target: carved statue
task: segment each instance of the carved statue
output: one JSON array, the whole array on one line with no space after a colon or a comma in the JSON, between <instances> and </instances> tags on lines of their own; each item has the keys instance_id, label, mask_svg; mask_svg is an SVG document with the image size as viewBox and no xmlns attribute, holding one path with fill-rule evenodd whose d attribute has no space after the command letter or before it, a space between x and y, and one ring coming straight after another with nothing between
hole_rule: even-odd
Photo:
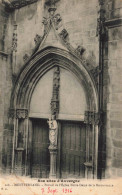
<instances>
[{"instance_id":1,"label":"carved statue","mask_svg":"<svg viewBox=\"0 0 122 195\"><path fill-rule=\"evenodd\" d=\"M57 121L53 119L53 116L51 120L50 118L49 121L47 121L49 125L49 133L50 147L51 148L53 149L54 148L57 146Z\"/></svg>"},{"instance_id":2,"label":"carved statue","mask_svg":"<svg viewBox=\"0 0 122 195\"><path fill-rule=\"evenodd\" d=\"M98 124L100 119L100 113L98 113L91 111L85 111L84 123L89 124Z\"/></svg>"}]
</instances>

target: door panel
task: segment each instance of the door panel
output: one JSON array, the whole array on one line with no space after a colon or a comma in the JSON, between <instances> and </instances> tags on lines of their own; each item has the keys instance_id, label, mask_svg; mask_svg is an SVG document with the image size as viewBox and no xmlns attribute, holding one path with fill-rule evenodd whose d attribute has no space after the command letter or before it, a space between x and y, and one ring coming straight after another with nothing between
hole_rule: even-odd
<instances>
[{"instance_id":1,"label":"door panel","mask_svg":"<svg viewBox=\"0 0 122 195\"><path fill-rule=\"evenodd\" d=\"M76 178L84 178L85 176L85 168L84 163L86 159L86 136L85 125L81 123L77 122L65 121L66 122L62 122L61 129L62 134L61 145L61 177L63 178L67 178L71 177Z\"/></svg>"},{"instance_id":2,"label":"door panel","mask_svg":"<svg viewBox=\"0 0 122 195\"><path fill-rule=\"evenodd\" d=\"M32 148L31 169L31 173L32 177L36 177L47 178L49 177L49 171L50 159L48 147L49 147L49 130L48 125L46 120L34 119L32 123L33 127L32 142Z\"/></svg>"}]
</instances>

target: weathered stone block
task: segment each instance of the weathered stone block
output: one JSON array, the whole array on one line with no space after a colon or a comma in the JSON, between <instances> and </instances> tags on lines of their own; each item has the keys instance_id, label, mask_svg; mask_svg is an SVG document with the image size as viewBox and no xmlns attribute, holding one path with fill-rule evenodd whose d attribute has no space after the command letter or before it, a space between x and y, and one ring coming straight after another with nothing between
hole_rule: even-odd
<instances>
[{"instance_id":1,"label":"weathered stone block","mask_svg":"<svg viewBox=\"0 0 122 195\"><path fill-rule=\"evenodd\" d=\"M111 128L121 128L122 130L122 121L115 120L111 121L113 120L110 121L111 125Z\"/></svg>"},{"instance_id":2,"label":"weathered stone block","mask_svg":"<svg viewBox=\"0 0 122 195\"><path fill-rule=\"evenodd\" d=\"M115 167L118 168L122 168L122 160L116 159L114 159L112 164L114 168Z\"/></svg>"},{"instance_id":3,"label":"weathered stone block","mask_svg":"<svg viewBox=\"0 0 122 195\"><path fill-rule=\"evenodd\" d=\"M108 46L109 54L108 54L110 59L117 59L117 41L111 41L113 42L109 42Z\"/></svg>"},{"instance_id":4,"label":"weathered stone block","mask_svg":"<svg viewBox=\"0 0 122 195\"><path fill-rule=\"evenodd\" d=\"M110 115L110 119L117 120L118 121L122 121L122 112L115 112L111 111ZM115 101L119 101L118 98L115 98Z\"/></svg>"},{"instance_id":5,"label":"weathered stone block","mask_svg":"<svg viewBox=\"0 0 122 195\"><path fill-rule=\"evenodd\" d=\"M114 148L113 155L114 158L122 160L122 149Z\"/></svg>"},{"instance_id":6,"label":"weathered stone block","mask_svg":"<svg viewBox=\"0 0 122 195\"><path fill-rule=\"evenodd\" d=\"M122 88L119 86L122 84L118 84L117 87L115 82L112 86L112 92L115 93L122 93ZM121 108L121 105L120 106Z\"/></svg>"},{"instance_id":7,"label":"weathered stone block","mask_svg":"<svg viewBox=\"0 0 122 195\"><path fill-rule=\"evenodd\" d=\"M109 147L107 143L106 152L107 159L112 157L112 147L110 145Z\"/></svg>"},{"instance_id":8,"label":"weathered stone block","mask_svg":"<svg viewBox=\"0 0 122 195\"><path fill-rule=\"evenodd\" d=\"M90 31L90 37L96 37L96 29L94 29Z\"/></svg>"},{"instance_id":9,"label":"weathered stone block","mask_svg":"<svg viewBox=\"0 0 122 195\"><path fill-rule=\"evenodd\" d=\"M118 148L122 148L122 141L116 140L118 139L113 139L113 145Z\"/></svg>"}]
</instances>

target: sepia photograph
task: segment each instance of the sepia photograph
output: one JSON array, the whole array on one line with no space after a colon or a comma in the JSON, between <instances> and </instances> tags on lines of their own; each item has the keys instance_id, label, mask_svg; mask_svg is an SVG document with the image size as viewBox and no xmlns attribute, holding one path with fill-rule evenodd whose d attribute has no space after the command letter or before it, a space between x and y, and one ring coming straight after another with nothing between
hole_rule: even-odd
<instances>
[{"instance_id":1,"label":"sepia photograph","mask_svg":"<svg viewBox=\"0 0 122 195\"><path fill-rule=\"evenodd\" d=\"M122 85L122 0L0 0L0 195L61 195L65 194L78 195L122 195Z\"/></svg>"}]
</instances>

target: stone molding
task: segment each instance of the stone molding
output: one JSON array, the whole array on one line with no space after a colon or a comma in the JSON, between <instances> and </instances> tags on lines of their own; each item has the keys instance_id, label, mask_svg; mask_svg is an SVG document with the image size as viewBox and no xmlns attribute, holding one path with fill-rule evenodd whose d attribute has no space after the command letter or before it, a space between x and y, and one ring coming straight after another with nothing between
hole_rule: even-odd
<instances>
[{"instance_id":1,"label":"stone molding","mask_svg":"<svg viewBox=\"0 0 122 195\"><path fill-rule=\"evenodd\" d=\"M122 26L122 18L115 18L117 19L106 20L105 22L105 26L109 28L120 26Z\"/></svg>"},{"instance_id":2,"label":"stone molding","mask_svg":"<svg viewBox=\"0 0 122 195\"><path fill-rule=\"evenodd\" d=\"M16 117L16 113L15 109L9 109L8 116L9 118L13 118L12 119Z\"/></svg>"},{"instance_id":3,"label":"stone molding","mask_svg":"<svg viewBox=\"0 0 122 195\"><path fill-rule=\"evenodd\" d=\"M29 59L29 54L25 53L25 55L23 57L23 61L26 63Z\"/></svg>"}]
</instances>

